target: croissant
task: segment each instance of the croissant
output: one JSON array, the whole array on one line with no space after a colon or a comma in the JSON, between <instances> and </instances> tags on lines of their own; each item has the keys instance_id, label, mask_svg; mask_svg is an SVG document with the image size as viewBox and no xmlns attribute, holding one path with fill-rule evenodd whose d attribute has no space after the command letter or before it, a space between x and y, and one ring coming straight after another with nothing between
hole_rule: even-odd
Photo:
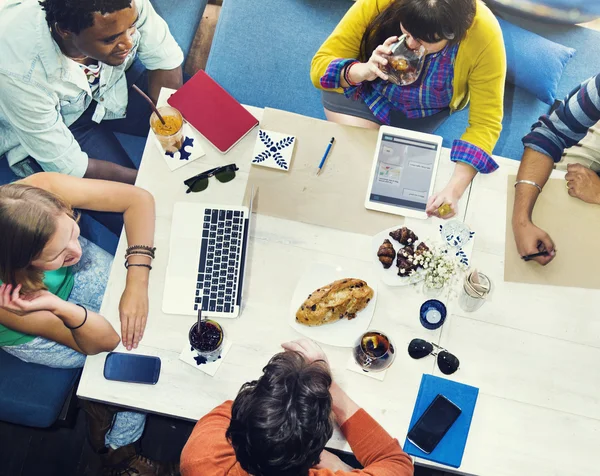
<instances>
[{"instance_id":1,"label":"croissant","mask_svg":"<svg viewBox=\"0 0 600 476\"><path fill-rule=\"evenodd\" d=\"M378 250L377 255L384 268L387 269L392 265L396 253L391 242L386 238L383 243Z\"/></svg>"},{"instance_id":2,"label":"croissant","mask_svg":"<svg viewBox=\"0 0 600 476\"><path fill-rule=\"evenodd\" d=\"M411 245L415 243L418 239L418 238L413 231L406 227L401 228L396 230L389 233L391 237L400 243L404 245Z\"/></svg>"},{"instance_id":3,"label":"croissant","mask_svg":"<svg viewBox=\"0 0 600 476\"><path fill-rule=\"evenodd\" d=\"M415 251L413 247L409 245L406 245L398 251L398 256L401 257L408 259L410 261L412 261L413 256L415 255Z\"/></svg>"}]
</instances>

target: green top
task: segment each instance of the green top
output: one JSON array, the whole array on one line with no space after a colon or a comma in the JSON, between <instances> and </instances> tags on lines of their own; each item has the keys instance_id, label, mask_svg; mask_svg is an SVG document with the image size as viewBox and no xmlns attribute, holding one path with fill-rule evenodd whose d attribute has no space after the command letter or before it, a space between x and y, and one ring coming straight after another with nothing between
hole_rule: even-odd
<instances>
[{"instance_id":1,"label":"green top","mask_svg":"<svg viewBox=\"0 0 600 476\"><path fill-rule=\"evenodd\" d=\"M63 300L67 300L74 286L74 277L70 267L63 267L56 270L46 272L44 276L44 283L48 290ZM0 324L0 346L11 346L18 345L30 342L37 337L16 331L10 329Z\"/></svg>"}]
</instances>

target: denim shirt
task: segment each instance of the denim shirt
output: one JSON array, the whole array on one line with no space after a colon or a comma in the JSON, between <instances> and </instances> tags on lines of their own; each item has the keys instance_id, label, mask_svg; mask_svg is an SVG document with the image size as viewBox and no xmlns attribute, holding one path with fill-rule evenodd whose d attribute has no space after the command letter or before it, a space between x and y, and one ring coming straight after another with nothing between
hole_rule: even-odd
<instances>
[{"instance_id":1,"label":"denim shirt","mask_svg":"<svg viewBox=\"0 0 600 476\"><path fill-rule=\"evenodd\" d=\"M33 157L45 171L54 171L81 177L86 173L89 157L81 149L68 127L76 121L93 101L98 102L93 119L97 124L104 120L125 118L128 99L128 90L125 73L137 56L148 70L167 70L176 68L183 63L183 53L170 33L167 24L157 14L148 0L134 0L139 14L136 31L133 35L133 48L123 64L115 67L105 64L101 64L100 84L93 97L86 75L78 64L64 55L52 37L42 9L36 0L9 0L0 10L0 150L0 157L4 153L11 167L28 156Z\"/></svg>"}]
</instances>

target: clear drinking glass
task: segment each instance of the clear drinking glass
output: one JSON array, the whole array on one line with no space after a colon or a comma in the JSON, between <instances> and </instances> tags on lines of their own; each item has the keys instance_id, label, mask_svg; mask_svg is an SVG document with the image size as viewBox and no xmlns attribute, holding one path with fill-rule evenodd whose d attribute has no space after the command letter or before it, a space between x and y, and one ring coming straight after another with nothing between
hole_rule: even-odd
<instances>
[{"instance_id":1,"label":"clear drinking glass","mask_svg":"<svg viewBox=\"0 0 600 476\"><path fill-rule=\"evenodd\" d=\"M204 318L201 322L201 328L199 332L198 327L198 323L194 323L189 332L189 339L191 347L197 352L198 356L196 359L199 363L208 363L215 362L220 357L223 345L224 337L224 332L221 326L215 321Z\"/></svg>"},{"instance_id":2,"label":"clear drinking glass","mask_svg":"<svg viewBox=\"0 0 600 476\"><path fill-rule=\"evenodd\" d=\"M183 132L183 126L184 122L181 113L175 108L168 106L157 108L166 123L164 125L160 120L154 111L150 118L150 125L154 133L165 152L175 153L181 148L184 139Z\"/></svg>"},{"instance_id":3,"label":"clear drinking glass","mask_svg":"<svg viewBox=\"0 0 600 476\"><path fill-rule=\"evenodd\" d=\"M365 333L358 338L353 349L353 353L355 361L364 371L371 372L383 371L392 365L395 358L395 349L391 339L386 335L376 330L372 330Z\"/></svg>"},{"instance_id":4,"label":"clear drinking glass","mask_svg":"<svg viewBox=\"0 0 600 476\"><path fill-rule=\"evenodd\" d=\"M406 44L406 35L402 35L397 42L391 46L392 55L384 55L388 62L384 69L390 81L399 86L405 86L414 83L418 78L423 68L426 54L426 50L421 44L417 50L411 50Z\"/></svg>"}]
</instances>

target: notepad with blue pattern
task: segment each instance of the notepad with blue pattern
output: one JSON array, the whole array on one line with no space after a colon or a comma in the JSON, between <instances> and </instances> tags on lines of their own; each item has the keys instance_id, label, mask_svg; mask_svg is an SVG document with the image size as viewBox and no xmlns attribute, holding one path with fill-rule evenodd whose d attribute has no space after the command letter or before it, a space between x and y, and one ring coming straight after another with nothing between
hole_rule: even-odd
<instances>
[{"instance_id":1,"label":"notepad with blue pattern","mask_svg":"<svg viewBox=\"0 0 600 476\"><path fill-rule=\"evenodd\" d=\"M431 375L423 374L422 380L409 427L411 429L437 395L441 394L457 405L463 412L430 454L426 454L406 439L404 445L404 452L414 456L457 468L461 465L463 455L479 391L478 388Z\"/></svg>"}]
</instances>

